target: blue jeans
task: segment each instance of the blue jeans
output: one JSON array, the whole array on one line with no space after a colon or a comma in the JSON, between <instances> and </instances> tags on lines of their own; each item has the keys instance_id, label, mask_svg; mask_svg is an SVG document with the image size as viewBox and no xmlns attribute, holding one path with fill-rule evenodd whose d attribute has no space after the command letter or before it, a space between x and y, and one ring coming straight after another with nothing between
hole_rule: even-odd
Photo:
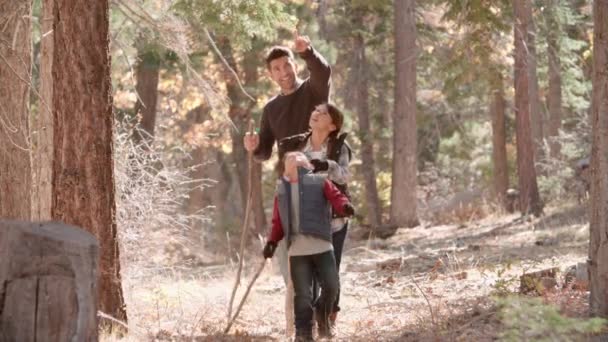
<instances>
[{"instance_id":1,"label":"blue jeans","mask_svg":"<svg viewBox=\"0 0 608 342\"><path fill-rule=\"evenodd\" d=\"M334 250L336 265L338 275L339 275L340 269L341 260L344 244L348 229L349 221L347 221L342 229L338 231L333 233L332 238L332 242ZM339 288L333 307L333 312L337 312L340 311L339 303L340 297L340 290Z\"/></svg>"},{"instance_id":2,"label":"blue jeans","mask_svg":"<svg viewBox=\"0 0 608 342\"><path fill-rule=\"evenodd\" d=\"M321 290L321 294L315 304L315 308L319 319L323 319L327 321L329 315L333 310L334 303L339 289L339 282L335 259L333 251L329 251L322 253L303 256L290 256L291 277L294 289L294 310L296 334L301 333L306 334L312 332L313 306L313 298L312 287L313 277L317 277Z\"/></svg>"},{"instance_id":3,"label":"blue jeans","mask_svg":"<svg viewBox=\"0 0 608 342\"><path fill-rule=\"evenodd\" d=\"M336 267L338 275L338 279L339 281L339 276L341 260L344 244L348 230L349 224L350 221L347 221L341 230L337 231L332 234L332 242L336 264ZM334 312L338 312L341 310L339 305L340 295L341 292L339 288L336 298L332 311ZM313 298L318 298L319 292L318 284L316 279L313 279Z\"/></svg>"}]
</instances>

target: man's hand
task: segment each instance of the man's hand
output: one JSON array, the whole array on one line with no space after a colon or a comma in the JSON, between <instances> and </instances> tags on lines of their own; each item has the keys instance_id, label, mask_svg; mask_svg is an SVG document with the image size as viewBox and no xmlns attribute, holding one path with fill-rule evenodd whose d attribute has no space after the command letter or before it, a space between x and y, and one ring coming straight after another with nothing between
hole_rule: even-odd
<instances>
[{"instance_id":1,"label":"man's hand","mask_svg":"<svg viewBox=\"0 0 608 342\"><path fill-rule=\"evenodd\" d=\"M269 241L268 241L265 246L263 250L263 255L265 259L268 259L273 257L276 247L277 246L275 242Z\"/></svg>"},{"instance_id":2,"label":"man's hand","mask_svg":"<svg viewBox=\"0 0 608 342\"><path fill-rule=\"evenodd\" d=\"M295 30L294 33L294 39L295 43L294 44L294 48L295 52L300 53L302 53L309 49L310 45L311 47L311 42L308 36L300 36L297 30Z\"/></svg>"},{"instance_id":3,"label":"man's hand","mask_svg":"<svg viewBox=\"0 0 608 342\"><path fill-rule=\"evenodd\" d=\"M343 213L348 216L354 216L355 212L355 210L351 203L345 203L343 207Z\"/></svg>"},{"instance_id":4,"label":"man's hand","mask_svg":"<svg viewBox=\"0 0 608 342\"><path fill-rule=\"evenodd\" d=\"M314 169L313 172L326 171L327 171L329 167L329 163L327 161L323 161L318 159L313 159L309 162L313 165Z\"/></svg>"},{"instance_id":5,"label":"man's hand","mask_svg":"<svg viewBox=\"0 0 608 342\"><path fill-rule=\"evenodd\" d=\"M254 132L254 133L247 132L245 136L243 141L245 148L248 152L252 152L253 151L258 147L259 143L259 138L258 134Z\"/></svg>"}]
</instances>

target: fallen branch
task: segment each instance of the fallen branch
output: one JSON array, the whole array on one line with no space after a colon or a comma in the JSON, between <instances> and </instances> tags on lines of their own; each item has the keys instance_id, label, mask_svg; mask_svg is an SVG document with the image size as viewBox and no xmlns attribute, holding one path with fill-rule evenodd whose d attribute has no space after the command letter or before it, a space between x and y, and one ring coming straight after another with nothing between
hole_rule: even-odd
<instances>
[{"instance_id":1,"label":"fallen branch","mask_svg":"<svg viewBox=\"0 0 608 342\"><path fill-rule=\"evenodd\" d=\"M264 259L251 281L247 288L245 293L242 298L233 317L229 320L228 324L224 331L225 335L229 331L234 322L238 316L249 294L252 287L257 279L260 275L264 268L266 263L266 259Z\"/></svg>"},{"instance_id":2,"label":"fallen branch","mask_svg":"<svg viewBox=\"0 0 608 342\"><path fill-rule=\"evenodd\" d=\"M230 320L232 313L232 309L235 296L238 288L240 284L240 281L243 263L243 258L246 238L249 225L249 218L251 210L251 205L253 194L252 179L253 159L253 155L252 151L248 151L248 193L246 205L245 216L243 224L239 252L239 261L238 268L235 281L231 295L228 308L227 319ZM253 127L254 121L250 120L248 129L251 134L253 133Z\"/></svg>"}]
</instances>

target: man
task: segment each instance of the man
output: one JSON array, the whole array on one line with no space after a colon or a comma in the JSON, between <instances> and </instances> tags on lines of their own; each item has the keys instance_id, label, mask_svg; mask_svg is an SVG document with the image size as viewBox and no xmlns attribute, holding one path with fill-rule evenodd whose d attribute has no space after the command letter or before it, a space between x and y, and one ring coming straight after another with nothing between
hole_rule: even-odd
<instances>
[{"instance_id":1,"label":"man","mask_svg":"<svg viewBox=\"0 0 608 342\"><path fill-rule=\"evenodd\" d=\"M294 49L305 61L311 76L304 81L297 76L297 65L294 60L292 53L287 47L279 46L272 47L266 58L266 64L269 77L280 87L280 93L267 102L264 108L261 120L259 135L247 133L244 139L244 144L247 151L253 151L255 159L260 162L270 159L274 144L283 138L308 131L309 121L312 112L317 105L328 102L331 84L331 68L325 60L311 45L310 39L306 36L300 36L296 31Z\"/></svg>"},{"instance_id":2,"label":"man","mask_svg":"<svg viewBox=\"0 0 608 342\"><path fill-rule=\"evenodd\" d=\"M296 30L294 34L294 50L305 62L310 74L309 79L303 80L297 76L298 69L291 50L283 46L273 46L265 59L268 75L280 88L280 92L265 105L261 119L259 135L247 133L244 138L244 146L247 151L253 151L254 159L259 162L268 160L272 154L273 146L283 138L306 132L309 127L309 119L315 107L323 103L328 103L331 85L331 68L327 62L312 46L310 40L307 36L300 36ZM287 249L286 244L282 242L279 246L279 265L288 289L286 300L286 333L289 338L293 333L293 303L290 299L292 288L288 275Z\"/></svg>"}]
</instances>

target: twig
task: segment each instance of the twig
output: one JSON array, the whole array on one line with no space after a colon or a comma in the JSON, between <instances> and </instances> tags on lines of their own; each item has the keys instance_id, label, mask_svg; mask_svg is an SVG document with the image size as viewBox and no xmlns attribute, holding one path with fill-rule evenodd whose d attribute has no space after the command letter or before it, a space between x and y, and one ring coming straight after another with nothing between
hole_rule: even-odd
<instances>
[{"instance_id":1,"label":"twig","mask_svg":"<svg viewBox=\"0 0 608 342\"><path fill-rule=\"evenodd\" d=\"M257 279L260 275L264 268L266 263L266 259L264 259L260 265L257 271L248 286L245 293L242 298L233 317L229 321L227 326L224 331L224 335L228 333L231 327L238 316L249 294L252 287Z\"/></svg>"},{"instance_id":2,"label":"twig","mask_svg":"<svg viewBox=\"0 0 608 342\"><path fill-rule=\"evenodd\" d=\"M249 99L255 103L256 101L244 88L238 76L234 70L229 64L222 54L217 46L214 41L209 32L206 28L203 28L204 31L208 40L216 53L220 59L227 69L228 69L235 79L240 89Z\"/></svg>"},{"instance_id":3,"label":"twig","mask_svg":"<svg viewBox=\"0 0 608 342\"><path fill-rule=\"evenodd\" d=\"M410 275L410 277L412 281L417 288L419 290L426 301L430 312L431 318L431 322L434 328L435 327L436 327L435 315L433 311L432 305L431 305L430 301L424 291L422 290L417 282L413 276L414 275Z\"/></svg>"},{"instance_id":4,"label":"twig","mask_svg":"<svg viewBox=\"0 0 608 342\"><path fill-rule=\"evenodd\" d=\"M237 289L240 284L241 273L242 271L244 250L248 227L249 227L249 218L251 210L251 205L253 194L252 179L253 181L253 152L249 150L248 155L248 193L246 205L245 216L243 224L240 244L239 253L239 261L237 273L234 286L231 295L229 303L228 310L227 319L230 320L232 313L232 309L235 296ZM249 125L249 132L253 132L253 120L250 120Z\"/></svg>"},{"instance_id":5,"label":"twig","mask_svg":"<svg viewBox=\"0 0 608 342\"><path fill-rule=\"evenodd\" d=\"M128 330L129 327L128 326L125 322L118 319L101 311L98 311L97 314L98 317L102 318L107 319L122 326L126 329Z\"/></svg>"}]
</instances>

